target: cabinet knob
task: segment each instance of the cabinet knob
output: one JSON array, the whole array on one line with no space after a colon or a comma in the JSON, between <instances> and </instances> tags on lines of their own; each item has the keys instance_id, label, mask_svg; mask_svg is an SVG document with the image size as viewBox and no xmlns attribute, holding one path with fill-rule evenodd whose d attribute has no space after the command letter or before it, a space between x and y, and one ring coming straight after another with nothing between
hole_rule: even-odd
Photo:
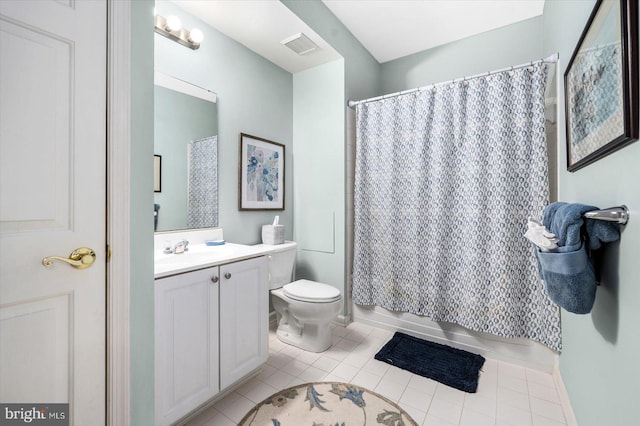
<instances>
[{"instance_id":1,"label":"cabinet knob","mask_svg":"<svg viewBox=\"0 0 640 426\"><path fill-rule=\"evenodd\" d=\"M225 272L225 277L226 279L230 279L231 277L231 273L227 272L226 274Z\"/></svg>"},{"instance_id":2,"label":"cabinet knob","mask_svg":"<svg viewBox=\"0 0 640 426\"><path fill-rule=\"evenodd\" d=\"M219 280L218 276L216 275L212 277L211 280L213 283L217 283Z\"/></svg>"}]
</instances>

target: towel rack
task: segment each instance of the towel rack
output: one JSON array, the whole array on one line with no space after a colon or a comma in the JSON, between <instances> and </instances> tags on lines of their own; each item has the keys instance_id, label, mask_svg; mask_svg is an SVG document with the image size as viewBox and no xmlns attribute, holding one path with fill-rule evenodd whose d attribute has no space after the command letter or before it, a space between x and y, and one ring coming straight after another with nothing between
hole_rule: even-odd
<instances>
[{"instance_id":1,"label":"towel rack","mask_svg":"<svg viewBox=\"0 0 640 426\"><path fill-rule=\"evenodd\" d=\"M628 222L629 215L627 207L623 204L622 206L614 207L606 209L590 211L583 214L584 218L614 222L624 225Z\"/></svg>"}]
</instances>

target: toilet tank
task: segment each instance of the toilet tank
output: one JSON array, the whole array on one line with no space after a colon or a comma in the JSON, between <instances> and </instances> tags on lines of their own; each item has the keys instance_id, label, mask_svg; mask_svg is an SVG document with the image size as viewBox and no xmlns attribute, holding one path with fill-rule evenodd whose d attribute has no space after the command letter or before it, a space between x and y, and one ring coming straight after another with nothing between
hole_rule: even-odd
<instances>
[{"instance_id":1,"label":"toilet tank","mask_svg":"<svg viewBox=\"0 0 640 426\"><path fill-rule=\"evenodd\" d=\"M268 255L269 281L270 289L277 289L292 281L296 254L297 252L297 244L294 242L285 242L284 244L278 245L276 250Z\"/></svg>"}]
</instances>

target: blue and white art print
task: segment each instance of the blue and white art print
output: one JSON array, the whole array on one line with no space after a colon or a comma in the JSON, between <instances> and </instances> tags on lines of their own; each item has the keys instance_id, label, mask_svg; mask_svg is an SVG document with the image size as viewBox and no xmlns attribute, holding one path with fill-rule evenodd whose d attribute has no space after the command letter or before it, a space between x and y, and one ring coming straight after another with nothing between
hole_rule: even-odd
<instances>
[{"instance_id":1,"label":"blue and white art print","mask_svg":"<svg viewBox=\"0 0 640 426\"><path fill-rule=\"evenodd\" d=\"M637 1L615 0L602 0L597 2L564 74L565 80L565 93L567 144L567 169L573 172L623 147L639 138L637 107L639 90L638 85L632 83L638 81L638 50L635 42L638 38L638 24Z\"/></svg>"},{"instance_id":2,"label":"blue and white art print","mask_svg":"<svg viewBox=\"0 0 640 426\"><path fill-rule=\"evenodd\" d=\"M573 66L567 76L566 82L568 118L568 139L571 143L569 152L571 164L576 163L583 159L620 135L624 133L624 111L623 107L621 42L617 42L578 53L574 59Z\"/></svg>"},{"instance_id":3,"label":"blue and white art print","mask_svg":"<svg viewBox=\"0 0 640 426\"><path fill-rule=\"evenodd\" d=\"M242 133L240 137L241 150L240 185L240 210L284 210L284 162L285 146L281 144L261 138Z\"/></svg>"}]
</instances>

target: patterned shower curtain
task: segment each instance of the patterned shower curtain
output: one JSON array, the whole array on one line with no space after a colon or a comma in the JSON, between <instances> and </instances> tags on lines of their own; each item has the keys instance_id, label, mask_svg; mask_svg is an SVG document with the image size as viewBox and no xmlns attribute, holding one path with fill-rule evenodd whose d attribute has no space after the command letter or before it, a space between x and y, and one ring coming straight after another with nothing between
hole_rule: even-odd
<instances>
[{"instance_id":1,"label":"patterned shower curtain","mask_svg":"<svg viewBox=\"0 0 640 426\"><path fill-rule=\"evenodd\" d=\"M188 213L187 222L188 228L214 227L218 225L218 196L217 157L217 135L190 142L188 146L188 204L187 209Z\"/></svg>"},{"instance_id":2,"label":"patterned shower curtain","mask_svg":"<svg viewBox=\"0 0 640 426\"><path fill-rule=\"evenodd\" d=\"M559 309L545 295L530 244L523 236L528 216L538 216L549 202L548 173L544 110L544 97L547 74L547 64L540 64L422 90L357 106L357 141L356 148L354 257L352 294L355 304L380 306L393 311L401 311L429 317L433 320L456 323L470 329L510 338L530 338L558 351L561 347Z\"/></svg>"}]
</instances>

